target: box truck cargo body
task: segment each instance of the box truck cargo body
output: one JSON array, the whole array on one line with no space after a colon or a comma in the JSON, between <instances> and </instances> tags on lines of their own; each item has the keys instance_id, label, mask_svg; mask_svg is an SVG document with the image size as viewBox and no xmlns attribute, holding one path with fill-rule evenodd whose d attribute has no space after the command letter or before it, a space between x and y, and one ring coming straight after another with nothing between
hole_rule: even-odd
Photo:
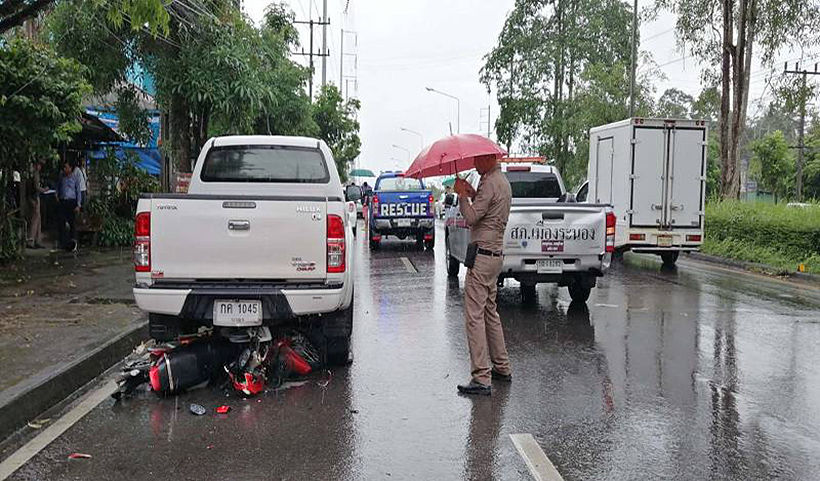
<instances>
[{"instance_id":1,"label":"box truck cargo body","mask_svg":"<svg viewBox=\"0 0 820 481\"><path fill-rule=\"evenodd\" d=\"M660 254L666 264L674 264L680 252L698 250L703 240L707 136L706 121L632 118L591 129L586 202L612 204L617 217L616 249Z\"/></svg>"}]
</instances>

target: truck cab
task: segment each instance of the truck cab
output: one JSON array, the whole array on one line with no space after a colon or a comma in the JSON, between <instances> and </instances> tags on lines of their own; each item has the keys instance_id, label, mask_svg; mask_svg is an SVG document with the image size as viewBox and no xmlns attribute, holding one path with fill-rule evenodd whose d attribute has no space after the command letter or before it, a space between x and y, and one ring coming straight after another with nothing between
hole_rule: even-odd
<instances>
[{"instance_id":1,"label":"truck cab","mask_svg":"<svg viewBox=\"0 0 820 481\"><path fill-rule=\"evenodd\" d=\"M435 241L435 207L432 191L428 190L421 179L409 178L400 172L385 172L380 175L376 181L374 192L370 200L369 219L369 242L371 250L378 248L384 236L395 236L402 240L408 238L413 239L420 245L432 251Z\"/></svg>"}]
</instances>

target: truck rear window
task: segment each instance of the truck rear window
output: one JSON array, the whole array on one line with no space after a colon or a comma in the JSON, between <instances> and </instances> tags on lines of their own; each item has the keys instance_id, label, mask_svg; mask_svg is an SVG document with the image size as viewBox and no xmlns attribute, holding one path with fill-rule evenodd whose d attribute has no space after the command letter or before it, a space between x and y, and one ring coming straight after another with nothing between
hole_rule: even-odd
<instances>
[{"instance_id":1,"label":"truck rear window","mask_svg":"<svg viewBox=\"0 0 820 481\"><path fill-rule=\"evenodd\" d=\"M557 178L554 174L545 172L505 172L511 187L513 198L559 198L562 194L560 185Z\"/></svg>"},{"instance_id":2,"label":"truck rear window","mask_svg":"<svg viewBox=\"0 0 820 481\"><path fill-rule=\"evenodd\" d=\"M380 180L377 186L377 190L392 191L419 191L424 190L420 180L415 178L395 177L389 177Z\"/></svg>"},{"instance_id":3,"label":"truck rear window","mask_svg":"<svg viewBox=\"0 0 820 481\"><path fill-rule=\"evenodd\" d=\"M216 147L212 148L205 157L200 180L207 182L304 183L329 183L329 173L324 158L319 150L315 149L294 147L257 145L246 146L239 145Z\"/></svg>"}]
</instances>

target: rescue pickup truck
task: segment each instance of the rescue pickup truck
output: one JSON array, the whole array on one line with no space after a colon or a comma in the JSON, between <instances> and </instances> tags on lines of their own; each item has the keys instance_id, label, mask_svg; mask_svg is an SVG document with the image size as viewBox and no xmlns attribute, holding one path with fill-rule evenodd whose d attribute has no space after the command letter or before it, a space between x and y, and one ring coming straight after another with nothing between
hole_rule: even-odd
<instances>
[{"instance_id":1,"label":"rescue pickup truck","mask_svg":"<svg viewBox=\"0 0 820 481\"><path fill-rule=\"evenodd\" d=\"M348 358L353 319L352 230L345 196L331 151L323 141L304 137L252 136L231 136L208 139L198 158L187 194L144 194L139 201L136 215L134 252L136 283L133 291L137 305L149 314L150 336L163 342L197 331L200 326L213 326L218 333L255 326L300 327L318 346L329 363L344 363Z\"/></svg>"},{"instance_id":2,"label":"rescue pickup truck","mask_svg":"<svg viewBox=\"0 0 820 481\"><path fill-rule=\"evenodd\" d=\"M410 238L415 240L419 246L423 246L430 250L434 247L435 237L435 211L434 200L432 192L426 188L422 180L404 177L402 172L387 172L381 174L376 181L375 190L371 200L369 226L370 245L372 249L378 248L383 237L389 235L395 236L401 239Z\"/></svg>"},{"instance_id":3,"label":"rescue pickup truck","mask_svg":"<svg viewBox=\"0 0 820 481\"><path fill-rule=\"evenodd\" d=\"M501 168L510 183L512 191L512 204L503 244L503 267L498 282L511 278L519 281L523 300L528 303L536 298L536 284L541 283L556 283L560 286L566 286L573 301L585 302L600 276L609 268L615 240L615 215L608 204L582 204L574 202L574 196L567 193L559 173L551 166L528 163L502 163ZM470 239L470 231L458 208L458 197L452 205L446 206L445 237L447 268L449 276L456 277L464 261ZM473 170L466 179L476 189L481 177Z\"/></svg>"}]
</instances>

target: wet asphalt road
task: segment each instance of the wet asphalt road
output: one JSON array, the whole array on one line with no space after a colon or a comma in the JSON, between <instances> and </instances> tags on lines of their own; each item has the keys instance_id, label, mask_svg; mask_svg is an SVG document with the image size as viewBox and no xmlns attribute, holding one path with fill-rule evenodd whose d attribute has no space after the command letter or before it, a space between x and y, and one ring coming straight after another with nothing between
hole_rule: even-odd
<instances>
[{"instance_id":1,"label":"wet asphalt road","mask_svg":"<svg viewBox=\"0 0 820 481\"><path fill-rule=\"evenodd\" d=\"M457 281L447 280L443 255L443 235L440 229L435 252L417 251L412 244L389 240L374 254L358 241L353 365L335 370L325 389L320 384L326 375L248 401L210 387L163 400L146 392L118 404L106 400L11 477L16 480L188 479L193 480L349 479L500 480L530 479L527 468L510 441L509 433L531 433L566 480L657 479L820 479L820 290L682 260L677 271L663 272L655 259L630 256L599 282L586 306L571 305L565 289L539 285L539 304L523 307L513 281L499 291L499 305L515 375L512 385L497 384L491 398L458 397L454 386L468 377L469 365L462 323L461 275ZM235 408L227 415L192 416L186 408L193 401L212 409L225 402ZM93 454L93 459L68 461L65 456L75 451Z\"/></svg>"}]
</instances>

